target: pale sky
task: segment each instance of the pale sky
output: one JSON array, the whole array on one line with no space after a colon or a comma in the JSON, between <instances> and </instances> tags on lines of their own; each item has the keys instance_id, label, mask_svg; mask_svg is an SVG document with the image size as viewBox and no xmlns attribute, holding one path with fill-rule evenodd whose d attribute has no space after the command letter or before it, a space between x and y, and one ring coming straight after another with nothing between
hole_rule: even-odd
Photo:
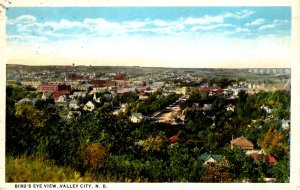
<instances>
[{"instance_id":1,"label":"pale sky","mask_svg":"<svg viewBox=\"0 0 300 190\"><path fill-rule=\"evenodd\" d=\"M6 39L8 51L8 64L44 65L86 65L108 65L115 66L119 65L138 66L193 67L197 68L206 67L261 67L261 65L272 67L290 67L291 35L291 7L285 7L59 7L34 7L25 7L19 8L13 7L7 10Z\"/></svg>"}]
</instances>

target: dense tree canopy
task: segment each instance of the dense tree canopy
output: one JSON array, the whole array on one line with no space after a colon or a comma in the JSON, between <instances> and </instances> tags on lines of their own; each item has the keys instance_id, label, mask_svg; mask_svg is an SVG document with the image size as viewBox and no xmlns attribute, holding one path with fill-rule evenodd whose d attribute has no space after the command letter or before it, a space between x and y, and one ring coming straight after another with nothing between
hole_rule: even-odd
<instances>
[{"instance_id":1,"label":"dense tree canopy","mask_svg":"<svg viewBox=\"0 0 300 190\"><path fill-rule=\"evenodd\" d=\"M53 102L41 100L34 105L25 103L16 106L15 103L29 94L20 87L7 87L6 110L6 155L10 157L18 157L23 155L40 156L59 167L71 168L79 172L81 176L90 176L91 180L99 181L152 182L261 182L264 177L276 177L278 182L289 182L289 131L281 129L281 120L290 118L290 93L285 91L263 92L250 95L243 91L240 92L236 100L229 100L221 96L210 96L192 88L189 99L181 105L181 112L185 117L185 124L174 125L143 120L139 123L132 123L126 115L113 116L109 109L103 106L92 112L84 112L80 115L66 120L60 115L58 110L54 109ZM148 96L148 100L140 101L135 93L129 93L122 96L115 96L113 105L118 106L122 103L127 103L129 112L140 112L144 115L150 115L177 101L180 96L173 94L165 96L158 92ZM266 152L275 156L279 160L277 165L268 165L264 163L257 163L249 156L239 149L229 149L230 139L243 135L254 143L255 148L263 148ZM222 155L222 161L212 165L205 165L200 155L208 153ZM178 136L178 142L171 142L169 137ZM268 113L261 107L268 106L273 112ZM235 106L233 110L226 110L227 105ZM220 81L223 85L227 86L230 81Z\"/></svg>"}]
</instances>

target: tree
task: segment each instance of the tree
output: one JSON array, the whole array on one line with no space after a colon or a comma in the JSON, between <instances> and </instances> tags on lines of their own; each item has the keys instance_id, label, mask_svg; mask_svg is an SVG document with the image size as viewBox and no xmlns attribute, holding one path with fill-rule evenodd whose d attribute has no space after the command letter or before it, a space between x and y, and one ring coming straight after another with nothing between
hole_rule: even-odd
<instances>
[{"instance_id":1,"label":"tree","mask_svg":"<svg viewBox=\"0 0 300 190\"><path fill-rule=\"evenodd\" d=\"M83 163L83 165L89 169L93 170L101 168L105 166L106 165L106 161L108 154L107 150L102 144L98 143L91 143L84 146L80 149L81 155L81 159Z\"/></svg>"},{"instance_id":2,"label":"tree","mask_svg":"<svg viewBox=\"0 0 300 190\"><path fill-rule=\"evenodd\" d=\"M204 182L209 183L213 183L226 182L226 183L230 182L234 182L234 177L230 170L230 168L224 164L225 162L224 158L223 160L220 161L220 163L213 163L207 166L206 165L206 170L201 179Z\"/></svg>"},{"instance_id":3,"label":"tree","mask_svg":"<svg viewBox=\"0 0 300 190\"><path fill-rule=\"evenodd\" d=\"M284 158L282 161L275 165L270 168L268 172L274 177L276 178L276 182L284 183L288 183L290 179L290 169L289 171L290 166L289 162L289 158Z\"/></svg>"},{"instance_id":4,"label":"tree","mask_svg":"<svg viewBox=\"0 0 300 190\"><path fill-rule=\"evenodd\" d=\"M257 174L254 169L253 160L252 158L244 154L245 153L241 150L237 148L233 148L231 151L229 148L225 148L225 153L224 151L225 157L228 161L230 172L233 173L233 178L234 178L236 182L240 182L247 181L253 182L257 181L258 178Z\"/></svg>"},{"instance_id":5,"label":"tree","mask_svg":"<svg viewBox=\"0 0 300 190\"><path fill-rule=\"evenodd\" d=\"M157 88L155 92L157 95L162 95L162 91L163 92L161 88Z\"/></svg>"},{"instance_id":6,"label":"tree","mask_svg":"<svg viewBox=\"0 0 300 190\"><path fill-rule=\"evenodd\" d=\"M198 157L200 150L197 148L190 149L182 146L181 145L177 143L170 147L169 147L167 152L169 157L169 158L166 164L167 167L165 173L166 171L166 177L168 181L175 182L199 182L205 170L204 166L203 168L203 163Z\"/></svg>"},{"instance_id":7,"label":"tree","mask_svg":"<svg viewBox=\"0 0 300 190\"><path fill-rule=\"evenodd\" d=\"M142 150L146 152L158 152L162 150L166 143L166 138L164 134L165 133L160 132L159 134L154 137L151 136L146 139L143 144L143 148Z\"/></svg>"}]
</instances>

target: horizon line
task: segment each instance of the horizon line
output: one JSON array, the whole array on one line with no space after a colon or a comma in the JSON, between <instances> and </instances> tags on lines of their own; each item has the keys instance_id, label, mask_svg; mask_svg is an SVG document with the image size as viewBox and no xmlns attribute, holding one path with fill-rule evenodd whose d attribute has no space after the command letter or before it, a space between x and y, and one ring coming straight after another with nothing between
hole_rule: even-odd
<instances>
[{"instance_id":1,"label":"horizon line","mask_svg":"<svg viewBox=\"0 0 300 190\"><path fill-rule=\"evenodd\" d=\"M151 66L145 66L127 65L128 66L122 65L118 66L106 65L75 65L73 66L72 64L70 65L36 65L20 64L16 64L6 63L6 67L8 65L22 66L37 67L131 67L148 68L153 68L178 69L293 69L290 67L251 67L171 67L165 66L167 67L159 66L161 67Z\"/></svg>"}]
</instances>

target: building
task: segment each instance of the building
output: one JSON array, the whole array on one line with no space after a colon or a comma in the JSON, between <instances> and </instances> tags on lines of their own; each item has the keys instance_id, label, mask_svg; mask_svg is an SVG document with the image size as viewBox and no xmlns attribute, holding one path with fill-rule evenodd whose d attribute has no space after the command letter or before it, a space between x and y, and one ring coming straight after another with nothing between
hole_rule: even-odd
<instances>
[{"instance_id":1,"label":"building","mask_svg":"<svg viewBox=\"0 0 300 190\"><path fill-rule=\"evenodd\" d=\"M165 82L164 82L156 81L158 82L153 82L151 86L151 88L160 88L164 87Z\"/></svg>"},{"instance_id":2,"label":"building","mask_svg":"<svg viewBox=\"0 0 300 190\"><path fill-rule=\"evenodd\" d=\"M52 92L65 91L69 91L71 90L71 86L70 85L60 84L49 84L45 85L39 85L38 87L38 91L45 91Z\"/></svg>"},{"instance_id":3,"label":"building","mask_svg":"<svg viewBox=\"0 0 300 190\"><path fill-rule=\"evenodd\" d=\"M130 119L133 123L137 123L142 122L140 121L144 118L143 117L141 113L135 113L137 112L133 113L132 112Z\"/></svg>"},{"instance_id":4,"label":"building","mask_svg":"<svg viewBox=\"0 0 300 190\"><path fill-rule=\"evenodd\" d=\"M92 111L96 109L97 108L97 104L93 99L92 101L88 101L84 106L83 109L87 111Z\"/></svg>"},{"instance_id":5,"label":"building","mask_svg":"<svg viewBox=\"0 0 300 190\"><path fill-rule=\"evenodd\" d=\"M230 104L225 106L226 111L229 111L234 112L235 108L235 105Z\"/></svg>"},{"instance_id":6,"label":"building","mask_svg":"<svg viewBox=\"0 0 300 190\"><path fill-rule=\"evenodd\" d=\"M75 109L75 110L80 108L79 103L79 101L75 99L73 101L72 99L69 103L69 108L71 108Z\"/></svg>"},{"instance_id":7,"label":"building","mask_svg":"<svg viewBox=\"0 0 300 190\"><path fill-rule=\"evenodd\" d=\"M126 81L124 80L115 80L116 86L119 87L124 88L126 85Z\"/></svg>"},{"instance_id":8,"label":"building","mask_svg":"<svg viewBox=\"0 0 300 190\"><path fill-rule=\"evenodd\" d=\"M56 99L54 100L57 102L66 102L67 100L67 96L65 95L61 95Z\"/></svg>"},{"instance_id":9,"label":"building","mask_svg":"<svg viewBox=\"0 0 300 190\"><path fill-rule=\"evenodd\" d=\"M71 97L75 98L82 97L83 98L87 96L87 93L85 92L78 91L80 92L74 92L72 96Z\"/></svg>"},{"instance_id":10,"label":"building","mask_svg":"<svg viewBox=\"0 0 300 190\"><path fill-rule=\"evenodd\" d=\"M181 93L185 96L188 95L189 89L188 87L182 87Z\"/></svg>"},{"instance_id":11,"label":"building","mask_svg":"<svg viewBox=\"0 0 300 190\"><path fill-rule=\"evenodd\" d=\"M252 142L246 138L242 136L242 137L237 138L230 141L231 147L233 150L233 147L236 147L246 151L249 150L253 150L253 148L254 146Z\"/></svg>"},{"instance_id":12,"label":"building","mask_svg":"<svg viewBox=\"0 0 300 190\"><path fill-rule=\"evenodd\" d=\"M281 122L281 128L279 129L283 130L286 130L290 129L290 120L286 120L282 119Z\"/></svg>"},{"instance_id":13,"label":"building","mask_svg":"<svg viewBox=\"0 0 300 190\"><path fill-rule=\"evenodd\" d=\"M169 138L168 139L169 142L174 143L178 142L179 138L178 135L175 135Z\"/></svg>"},{"instance_id":14,"label":"building","mask_svg":"<svg viewBox=\"0 0 300 190\"><path fill-rule=\"evenodd\" d=\"M52 92L49 92L45 91L44 93L43 91L42 98L43 100L50 99L52 95Z\"/></svg>"},{"instance_id":15,"label":"building","mask_svg":"<svg viewBox=\"0 0 300 190\"><path fill-rule=\"evenodd\" d=\"M120 88L117 90L117 94L123 94L131 92L135 93L136 92L136 88Z\"/></svg>"},{"instance_id":16,"label":"building","mask_svg":"<svg viewBox=\"0 0 300 190\"><path fill-rule=\"evenodd\" d=\"M42 84L41 81L22 81L21 84L25 86L31 86L35 88L37 88Z\"/></svg>"},{"instance_id":17,"label":"building","mask_svg":"<svg viewBox=\"0 0 300 190\"><path fill-rule=\"evenodd\" d=\"M201 157L199 157L204 163L202 164L207 165L208 165L212 163L215 163L221 160L222 160L222 155L207 153L205 153L199 156Z\"/></svg>"},{"instance_id":18,"label":"building","mask_svg":"<svg viewBox=\"0 0 300 190\"><path fill-rule=\"evenodd\" d=\"M116 86L116 82L111 80L90 80L90 83L95 87L107 87Z\"/></svg>"},{"instance_id":19,"label":"building","mask_svg":"<svg viewBox=\"0 0 300 190\"><path fill-rule=\"evenodd\" d=\"M89 84L85 84L87 83L83 84L82 84L78 86L77 87L76 89L84 92L88 92L91 91L94 86L95 85Z\"/></svg>"},{"instance_id":20,"label":"building","mask_svg":"<svg viewBox=\"0 0 300 190\"><path fill-rule=\"evenodd\" d=\"M223 89L221 87L215 86L200 86L199 89L200 92L203 93L208 93L214 95L221 95L223 93Z\"/></svg>"},{"instance_id":21,"label":"building","mask_svg":"<svg viewBox=\"0 0 300 190\"><path fill-rule=\"evenodd\" d=\"M120 74L117 74L114 76L115 80L123 80L127 78L127 75L123 73L118 73Z\"/></svg>"},{"instance_id":22,"label":"building","mask_svg":"<svg viewBox=\"0 0 300 190\"><path fill-rule=\"evenodd\" d=\"M81 116L81 112L79 111L69 111L68 116L67 114L67 119L71 119L75 117Z\"/></svg>"},{"instance_id":23,"label":"building","mask_svg":"<svg viewBox=\"0 0 300 190\"><path fill-rule=\"evenodd\" d=\"M75 81L84 79L85 78L81 75L75 74L77 73L73 73L68 75L65 77L65 80L70 81Z\"/></svg>"},{"instance_id":24,"label":"building","mask_svg":"<svg viewBox=\"0 0 300 190\"><path fill-rule=\"evenodd\" d=\"M139 87L137 88L136 89L137 93L144 93L149 90L151 89L148 87Z\"/></svg>"},{"instance_id":25,"label":"building","mask_svg":"<svg viewBox=\"0 0 300 190\"><path fill-rule=\"evenodd\" d=\"M268 165L273 165L277 164L278 161L277 160L275 156L268 154L262 154L254 153L249 155L253 158L254 162L255 163L257 164L262 162L265 163L270 164Z\"/></svg>"},{"instance_id":26,"label":"building","mask_svg":"<svg viewBox=\"0 0 300 190\"><path fill-rule=\"evenodd\" d=\"M141 95L139 96L139 100L145 101L145 100L149 99L149 96Z\"/></svg>"}]
</instances>

